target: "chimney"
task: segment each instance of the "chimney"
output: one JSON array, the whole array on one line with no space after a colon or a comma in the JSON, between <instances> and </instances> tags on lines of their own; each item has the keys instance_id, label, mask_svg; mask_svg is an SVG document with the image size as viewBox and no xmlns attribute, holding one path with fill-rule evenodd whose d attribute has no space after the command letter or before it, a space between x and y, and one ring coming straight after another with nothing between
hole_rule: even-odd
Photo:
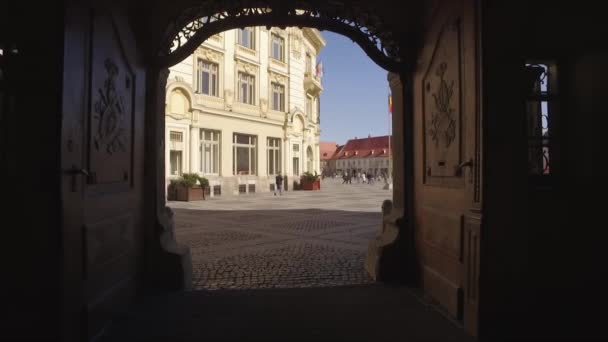
<instances>
[{"instance_id":1,"label":"chimney","mask_svg":"<svg viewBox=\"0 0 608 342\"><path fill-rule=\"evenodd\" d=\"M368 134L368 138L371 138L371 134Z\"/></svg>"}]
</instances>

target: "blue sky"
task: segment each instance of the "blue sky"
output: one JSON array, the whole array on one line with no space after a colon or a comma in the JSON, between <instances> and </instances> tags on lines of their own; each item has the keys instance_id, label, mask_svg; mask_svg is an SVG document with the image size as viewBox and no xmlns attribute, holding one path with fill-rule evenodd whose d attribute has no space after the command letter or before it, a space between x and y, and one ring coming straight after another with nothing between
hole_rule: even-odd
<instances>
[{"instance_id":1,"label":"blue sky","mask_svg":"<svg viewBox=\"0 0 608 342\"><path fill-rule=\"evenodd\" d=\"M321 31L328 44L321 51L317 59L323 63L324 73L322 83L324 89L321 95L321 141L334 141L339 144L343 144L349 139L366 137L370 134L376 136L388 134L388 91L387 72L374 63L357 44L344 36L327 31Z\"/></svg>"}]
</instances>

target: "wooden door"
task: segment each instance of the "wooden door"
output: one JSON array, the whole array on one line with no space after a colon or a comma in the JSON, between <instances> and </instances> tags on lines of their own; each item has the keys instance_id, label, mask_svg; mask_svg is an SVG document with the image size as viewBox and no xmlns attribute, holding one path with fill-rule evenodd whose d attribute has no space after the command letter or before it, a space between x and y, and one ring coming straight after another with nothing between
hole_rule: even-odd
<instances>
[{"instance_id":1,"label":"wooden door","mask_svg":"<svg viewBox=\"0 0 608 342\"><path fill-rule=\"evenodd\" d=\"M136 58L135 44L130 28L118 8L95 8L67 6L65 31L62 142L62 198L64 229L64 333L67 339L89 338L99 333L114 314L125 307L133 296L141 269L142 231L142 192L144 73Z\"/></svg>"},{"instance_id":2,"label":"wooden door","mask_svg":"<svg viewBox=\"0 0 608 342\"><path fill-rule=\"evenodd\" d=\"M417 245L421 262L423 287L429 298L437 302L454 318L463 320L468 331L476 335L478 289L479 241L481 223L480 170L481 156L478 81L477 34L475 0L460 0L439 2L430 20L423 50L420 56L414 82L414 104L415 108L414 125L415 157L414 206L417 231Z\"/></svg>"}]
</instances>

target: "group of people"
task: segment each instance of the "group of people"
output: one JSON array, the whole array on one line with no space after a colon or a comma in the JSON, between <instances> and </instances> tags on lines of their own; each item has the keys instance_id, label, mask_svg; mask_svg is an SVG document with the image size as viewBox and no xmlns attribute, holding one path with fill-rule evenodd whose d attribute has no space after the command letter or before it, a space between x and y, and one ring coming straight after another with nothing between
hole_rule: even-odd
<instances>
[{"instance_id":1,"label":"group of people","mask_svg":"<svg viewBox=\"0 0 608 342\"><path fill-rule=\"evenodd\" d=\"M344 173L342 177L343 179L343 183L341 184L352 184L352 178L356 178L357 182L357 183L361 183L374 184L375 178L376 177L372 174L367 172L358 172L354 170L353 170L352 174L348 172Z\"/></svg>"}]
</instances>

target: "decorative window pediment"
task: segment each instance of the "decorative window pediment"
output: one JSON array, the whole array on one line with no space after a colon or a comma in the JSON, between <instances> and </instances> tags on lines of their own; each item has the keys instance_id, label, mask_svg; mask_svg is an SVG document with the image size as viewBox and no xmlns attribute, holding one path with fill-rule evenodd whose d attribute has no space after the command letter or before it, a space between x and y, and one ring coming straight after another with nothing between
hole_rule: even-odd
<instances>
[{"instance_id":1,"label":"decorative window pediment","mask_svg":"<svg viewBox=\"0 0 608 342\"><path fill-rule=\"evenodd\" d=\"M235 60L236 64L237 71L243 72L248 74L257 75L258 70L258 66L254 65L255 64L248 63L238 59Z\"/></svg>"},{"instance_id":2,"label":"decorative window pediment","mask_svg":"<svg viewBox=\"0 0 608 342\"><path fill-rule=\"evenodd\" d=\"M219 64L219 63L223 61L223 54L219 52L207 48L201 47L199 47L195 52L195 56L210 61L214 62Z\"/></svg>"}]
</instances>

